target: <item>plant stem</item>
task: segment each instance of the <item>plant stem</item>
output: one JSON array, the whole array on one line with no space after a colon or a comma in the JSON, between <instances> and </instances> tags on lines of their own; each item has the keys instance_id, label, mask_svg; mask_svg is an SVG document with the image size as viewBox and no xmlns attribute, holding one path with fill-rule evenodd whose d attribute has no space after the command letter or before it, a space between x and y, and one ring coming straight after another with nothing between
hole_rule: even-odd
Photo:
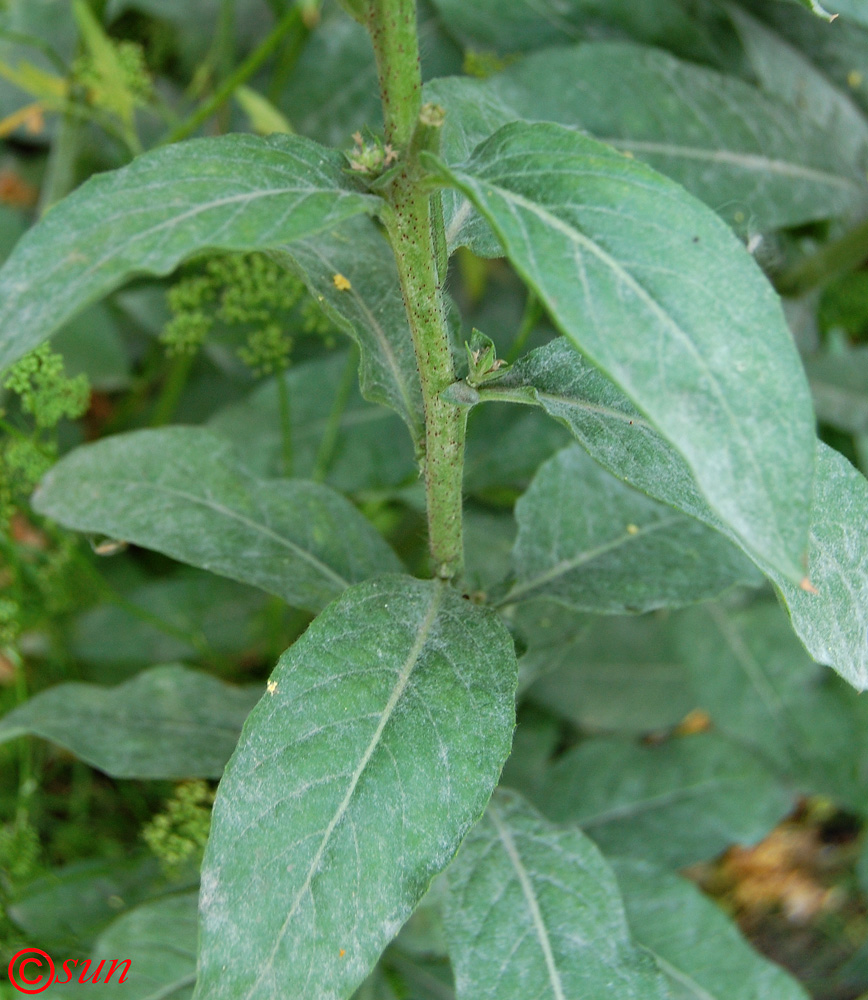
<instances>
[{"instance_id":1,"label":"plant stem","mask_svg":"<svg viewBox=\"0 0 868 1000\"><path fill-rule=\"evenodd\" d=\"M423 463L426 490L429 545L436 575L444 579L459 577L463 571L462 488L466 411L443 399L440 393L456 379L441 287L437 249L443 245L442 220L419 163L420 151L437 150L443 111L431 105L421 109L421 76L414 0L368 0L367 6L357 2L372 39L381 90L386 140L398 155L398 168L385 193L389 201L382 214L394 253L419 372L425 419L425 451Z\"/></svg>"},{"instance_id":2,"label":"plant stem","mask_svg":"<svg viewBox=\"0 0 868 1000\"><path fill-rule=\"evenodd\" d=\"M195 357L193 353L180 353L171 359L169 370L162 387L160 394L154 407L150 421L150 427L158 427L163 426L171 420L189 376Z\"/></svg>"},{"instance_id":3,"label":"plant stem","mask_svg":"<svg viewBox=\"0 0 868 1000\"><path fill-rule=\"evenodd\" d=\"M292 32L307 32L300 7L293 4L260 45L241 62L232 74L227 77L209 98L184 121L172 130L163 143L172 143L188 137L193 133L229 99L237 88L247 82L277 48L286 35Z\"/></svg>"},{"instance_id":4,"label":"plant stem","mask_svg":"<svg viewBox=\"0 0 868 1000\"><path fill-rule=\"evenodd\" d=\"M775 280L776 289L783 295L798 296L826 283L843 273L863 263L868 257L868 218L836 240L826 245L816 253L784 271Z\"/></svg>"},{"instance_id":5,"label":"plant stem","mask_svg":"<svg viewBox=\"0 0 868 1000\"><path fill-rule=\"evenodd\" d=\"M69 193L75 187L75 167L78 154L81 128L80 122L68 111L61 116L57 136L52 146L37 208L37 214L41 217L50 207Z\"/></svg>"},{"instance_id":6,"label":"plant stem","mask_svg":"<svg viewBox=\"0 0 868 1000\"><path fill-rule=\"evenodd\" d=\"M421 104L421 81L415 4L414 0L369 0L367 11L367 27L371 36L376 60L384 117L386 142L401 150L408 147L416 125Z\"/></svg>"}]
</instances>

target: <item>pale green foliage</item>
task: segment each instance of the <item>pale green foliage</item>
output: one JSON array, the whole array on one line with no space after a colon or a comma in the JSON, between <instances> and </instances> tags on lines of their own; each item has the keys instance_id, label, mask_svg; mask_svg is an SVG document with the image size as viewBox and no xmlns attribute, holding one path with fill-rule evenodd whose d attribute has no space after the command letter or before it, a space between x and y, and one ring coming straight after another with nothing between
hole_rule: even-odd
<instances>
[{"instance_id":1,"label":"pale green foliage","mask_svg":"<svg viewBox=\"0 0 868 1000\"><path fill-rule=\"evenodd\" d=\"M0 720L3 792L52 839L54 814L31 788L75 759L69 812L83 809L79 783L89 766L122 783L93 778L107 800L150 794L145 780L182 782L164 803L136 813L132 833L143 856L53 869L9 903L9 938L64 928L66 952L134 959L129 996L213 1000L486 1000L804 1000L797 982L750 951L727 916L672 872L760 840L808 794L866 819L868 686L868 483L853 462L868 455L863 358L868 316L853 274L868 254L868 31L857 0L840 0L834 26L811 14L817 3L549 0L361 0L336 5L154 0L9 0L8 29L34 41L24 76L68 100L66 120L48 125L46 178L35 223L0 270L0 364L8 401L0 470L3 515L0 640L13 644L9 708ZM31 876L33 837L0 834L0 867ZM90 372L98 391L80 428L58 424L87 406L86 385L41 344L55 332L73 370ZM115 34L146 38L158 18L174 25L161 53L140 50ZM0 37L1 75L19 81L23 42ZM820 309L808 294L782 308L777 291L824 284ZM264 133L245 136L233 94ZM833 920L847 922L864 908L853 894ZM105 146L91 150L83 122L100 124ZM325 352L339 332L356 342L346 355ZM103 564L60 527L88 534Z\"/></svg>"}]
</instances>

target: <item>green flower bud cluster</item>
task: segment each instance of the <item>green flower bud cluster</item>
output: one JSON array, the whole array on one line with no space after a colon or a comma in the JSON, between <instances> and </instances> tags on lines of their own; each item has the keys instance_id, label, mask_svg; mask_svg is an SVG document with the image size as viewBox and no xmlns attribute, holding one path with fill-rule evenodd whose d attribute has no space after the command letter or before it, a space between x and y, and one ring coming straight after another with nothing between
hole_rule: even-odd
<instances>
[{"instance_id":1,"label":"green flower bud cluster","mask_svg":"<svg viewBox=\"0 0 868 1000\"><path fill-rule=\"evenodd\" d=\"M172 287L168 294L168 303L172 313L172 318L160 334L160 338L170 356L182 354L194 354L203 343L214 324L213 312L205 307L212 305L216 297L216 289L213 282L207 276L197 275L184 278Z\"/></svg>"},{"instance_id":2,"label":"green flower bud cluster","mask_svg":"<svg viewBox=\"0 0 868 1000\"><path fill-rule=\"evenodd\" d=\"M172 797L167 801L164 811L154 816L142 831L142 838L167 871L176 871L185 861L200 858L208 838L214 794L205 781L189 781L177 786Z\"/></svg>"},{"instance_id":3,"label":"green flower bud cluster","mask_svg":"<svg viewBox=\"0 0 868 1000\"><path fill-rule=\"evenodd\" d=\"M12 882L21 882L32 876L38 868L40 849L39 834L28 819L24 818L12 823L6 824L0 827L0 870L6 873Z\"/></svg>"},{"instance_id":4,"label":"green flower bud cluster","mask_svg":"<svg viewBox=\"0 0 868 1000\"><path fill-rule=\"evenodd\" d=\"M42 429L54 427L64 417L75 419L83 415L88 408L90 397L90 387L86 376L82 374L71 379L66 375L62 357L51 349L48 344L43 344L17 362L4 377L3 386L20 397L22 411L33 416L36 426Z\"/></svg>"},{"instance_id":5,"label":"green flower bud cluster","mask_svg":"<svg viewBox=\"0 0 868 1000\"><path fill-rule=\"evenodd\" d=\"M0 525L7 524L17 508L26 501L38 482L55 460L56 452L52 445L43 444L29 437L6 436L0 442Z\"/></svg>"},{"instance_id":6,"label":"green flower bud cluster","mask_svg":"<svg viewBox=\"0 0 868 1000\"><path fill-rule=\"evenodd\" d=\"M73 65L73 73L76 80L87 92L90 102L94 105L121 118L127 117L130 104L145 106L153 97L153 80L148 70L143 48L137 42L108 40L114 50L113 68L119 73L119 78L106 72L106 66L91 53L85 53L76 59Z\"/></svg>"},{"instance_id":7,"label":"green flower bud cluster","mask_svg":"<svg viewBox=\"0 0 868 1000\"><path fill-rule=\"evenodd\" d=\"M20 360L8 371L2 381L3 388L18 395L21 412L32 418L35 428L31 431L9 427L0 440L0 525L8 523L16 508L22 505L42 476L56 459L57 449L53 442L44 440L43 432L55 427L62 418L76 419L87 411L90 399L90 387L85 374L70 378L66 375L62 357L51 349L48 344L43 344Z\"/></svg>"},{"instance_id":8,"label":"green flower bud cluster","mask_svg":"<svg viewBox=\"0 0 868 1000\"><path fill-rule=\"evenodd\" d=\"M264 253L251 253L212 257L205 263L204 268L181 279L167 294L172 317L160 337L170 355L196 353L217 322L236 327L254 327L237 353L242 362L261 376L288 368L293 341L287 330L292 309L299 307L296 325L305 333L328 337L334 332L334 327L315 300L306 296L303 283Z\"/></svg>"},{"instance_id":9,"label":"green flower bud cluster","mask_svg":"<svg viewBox=\"0 0 868 1000\"><path fill-rule=\"evenodd\" d=\"M293 340L286 335L278 324L272 323L248 335L246 344L237 351L240 360L258 375L267 375L284 370L289 366L289 359Z\"/></svg>"}]
</instances>

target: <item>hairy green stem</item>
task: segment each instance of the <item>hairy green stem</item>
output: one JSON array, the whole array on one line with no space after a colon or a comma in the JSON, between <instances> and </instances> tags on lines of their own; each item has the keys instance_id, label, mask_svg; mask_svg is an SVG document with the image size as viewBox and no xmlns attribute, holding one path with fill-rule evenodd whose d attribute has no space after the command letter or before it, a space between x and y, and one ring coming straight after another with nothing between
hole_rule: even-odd
<instances>
[{"instance_id":1,"label":"hairy green stem","mask_svg":"<svg viewBox=\"0 0 868 1000\"><path fill-rule=\"evenodd\" d=\"M421 104L421 81L415 4L414 0L369 0L366 13L366 25L371 36L376 60L384 117L386 142L391 144L396 150L408 147L416 126Z\"/></svg>"},{"instance_id":2,"label":"hairy green stem","mask_svg":"<svg viewBox=\"0 0 868 1000\"><path fill-rule=\"evenodd\" d=\"M418 157L423 150L437 150L444 111L433 105L421 107L421 81L415 3L408 0L353 0L371 35L379 77L387 143L396 151L398 167L386 190L388 203L382 215L393 248L419 372L425 419L425 448L422 463L426 489L429 547L436 575L444 579L459 578L463 570L462 489L466 411L445 399L440 393L456 379L441 287L445 267L442 213L426 182Z\"/></svg>"},{"instance_id":3,"label":"hairy green stem","mask_svg":"<svg viewBox=\"0 0 868 1000\"><path fill-rule=\"evenodd\" d=\"M192 134L220 108L233 94L238 87L246 83L257 71L290 33L307 32L300 7L294 4L284 15L261 44L242 61L234 71L220 85L209 98L184 121L172 130L163 143L172 143L188 137Z\"/></svg>"},{"instance_id":4,"label":"hairy green stem","mask_svg":"<svg viewBox=\"0 0 868 1000\"><path fill-rule=\"evenodd\" d=\"M437 575L444 578L460 576L463 567L462 510L462 484L466 411L443 398L441 392L456 379L439 280L432 226L430 197L410 176L402 172L391 191L391 212L386 215L386 225L395 254L402 291L414 344L421 385L425 418L425 448L424 465L430 550Z\"/></svg>"},{"instance_id":5,"label":"hairy green stem","mask_svg":"<svg viewBox=\"0 0 868 1000\"><path fill-rule=\"evenodd\" d=\"M779 274L775 280L776 287L781 294L791 296L798 296L827 283L842 274L862 264L868 257L868 218L839 238L826 245L816 253Z\"/></svg>"}]
</instances>

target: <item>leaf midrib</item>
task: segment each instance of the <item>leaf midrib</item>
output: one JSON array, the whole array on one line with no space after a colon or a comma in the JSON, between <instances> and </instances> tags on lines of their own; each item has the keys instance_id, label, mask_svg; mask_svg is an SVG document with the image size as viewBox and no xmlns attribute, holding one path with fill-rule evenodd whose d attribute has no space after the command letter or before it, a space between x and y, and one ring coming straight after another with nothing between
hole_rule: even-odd
<instances>
[{"instance_id":1,"label":"leaf midrib","mask_svg":"<svg viewBox=\"0 0 868 1000\"><path fill-rule=\"evenodd\" d=\"M617 148L643 153L658 154L671 157L711 162L721 162L749 170L760 171L812 181L849 190L858 193L862 188L852 179L818 169L758 154L643 140L635 140L612 137L594 136L600 141Z\"/></svg>"},{"instance_id":2,"label":"leaf midrib","mask_svg":"<svg viewBox=\"0 0 868 1000\"><path fill-rule=\"evenodd\" d=\"M195 506L200 506L238 522L252 531L272 540L286 548L303 561L307 563L319 573L329 579L343 591L351 583L310 552L302 548L290 539L278 534L263 524L253 521L234 510L216 502L161 483L150 483L140 480L129 480L120 478L112 482L112 487L118 485L159 492L191 502ZM150 547L150 543L143 543L146 547Z\"/></svg>"},{"instance_id":3,"label":"leaf midrib","mask_svg":"<svg viewBox=\"0 0 868 1000\"><path fill-rule=\"evenodd\" d=\"M295 896L270 952L263 962L260 973L245 996L245 1000L251 1000L267 973L272 969L277 952L304 897L309 890L334 832L346 814L361 778L380 742L383 733L405 691L433 627L446 593L446 585L441 585L434 589L430 603L406 659L398 673L396 683L383 709L378 725L355 770L352 775L345 795L328 824L315 854L309 865L304 881Z\"/></svg>"},{"instance_id":4,"label":"leaf midrib","mask_svg":"<svg viewBox=\"0 0 868 1000\"><path fill-rule=\"evenodd\" d=\"M497 806L492 802L489 806L489 815L497 831L498 836L516 875L529 910L535 933L542 951L553 993L554 1000L567 1000L549 936L532 884L509 829L500 819Z\"/></svg>"},{"instance_id":5,"label":"leaf midrib","mask_svg":"<svg viewBox=\"0 0 868 1000\"><path fill-rule=\"evenodd\" d=\"M644 536L666 528L684 519L680 513L664 517L643 526L633 533L626 531L607 542L558 563L536 576L514 585L503 599L501 605L511 603L521 595L533 590L569 573L593 560L630 542L638 540Z\"/></svg>"}]
</instances>

